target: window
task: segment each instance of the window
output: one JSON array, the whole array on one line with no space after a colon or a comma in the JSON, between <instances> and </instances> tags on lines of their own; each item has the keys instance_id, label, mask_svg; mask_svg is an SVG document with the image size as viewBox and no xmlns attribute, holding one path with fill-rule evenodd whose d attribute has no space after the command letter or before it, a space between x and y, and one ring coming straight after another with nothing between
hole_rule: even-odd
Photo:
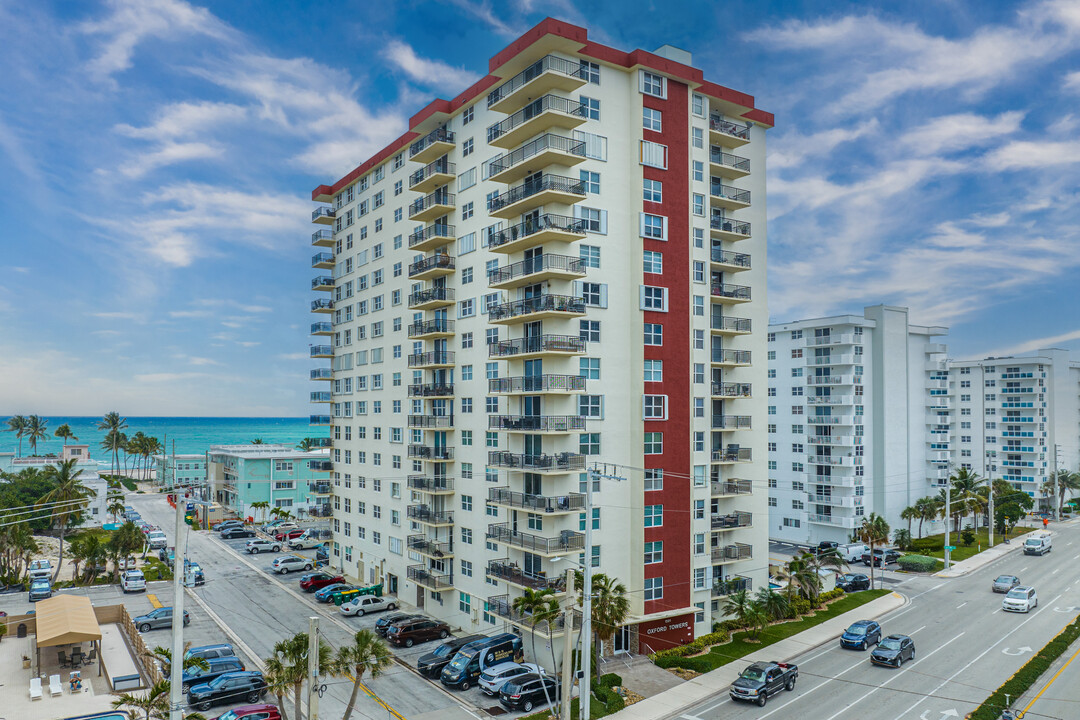
<instances>
[{"instance_id":1,"label":"window","mask_svg":"<svg viewBox=\"0 0 1080 720\"><path fill-rule=\"evenodd\" d=\"M643 398L643 418L647 420L661 420L666 419L666 401L667 397L663 395L645 395Z\"/></svg>"},{"instance_id":2,"label":"window","mask_svg":"<svg viewBox=\"0 0 1080 720\"><path fill-rule=\"evenodd\" d=\"M468 299L459 302L459 318L472 317L476 316L475 303L474 299Z\"/></svg>"},{"instance_id":3,"label":"window","mask_svg":"<svg viewBox=\"0 0 1080 720\"><path fill-rule=\"evenodd\" d=\"M596 194L600 192L600 177L599 173L584 170L580 170L579 175L580 179L584 185L584 189L587 194Z\"/></svg>"},{"instance_id":4,"label":"window","mask_svg":"<svg viewBox=\"0 0 1080 720\"><path fill-rule=\"evenodd\" d=\"M694 160L692 163L693 181L703 182L703 162Z\"/></svg>"},{"instance_id":5,"label":"window","mask_svg":"<svg viewBox=\"0 0 1080 720\"><path fill-rule=\"evenodd\" d=\"M644 491L658 491L663 490L663 469L644 469Z\"/></svg>"},{"instance_id":6,"label":"window","mask_svg":"<svg viewBox=\"0 0 1080 720\"><path fill-rule=\"evenodd\" d=\"M644 581L644 600L659 600L663 598L663 577L647 578Z\"/></svg>"},{"instance_id":7,"label":"window","mask_svg":"<svg viewBox=\"0 0 1080 720\"><path fill-rule=\"evenodd\" d=\"M643 200L647 202L662 202L662 181L646 179L643 182Z\"/></svg>"},{"instance_id":8,"label":"window","mask_svg":"<svg viewBox=\"0 0 1080 720\"><path fill-rule=\"evenodd\" d=\"M595 307L606 307L606 286L600 283L582 282L580 286L581 297L585 305Z\"/></svg>"},{"instance_id":9,"label":"window","mask_svg":"<svg viewBox=\"0 0 1080 720\"><path fill-rule=\"evenodd\" d=\"M642 213L640 217L640 236L644 238L666 241L667 217L645 213Z\"/></svg>"},{"instance_id":10,"label":"window","mask_svg":"<svg viewBox=\"0 0 1080 720\"><path fill-rule=\"evenodd\" d=\"M643 108L643 128L649 130L660 132L662 131L662 115L661 111L649 108Z\"/></svg>"},{"instance_id":11,"label":"window","mask_svg":"<svg viewBox=\"0 0 1080 720\"><path fill-rule=\"evenodd\" d=\"M473 232L458 238L458 252L459 256L476 251L476 233Z\"/></svg>"},{"instance_id":12,"label":"window","mask_svg":"<svg viewBox=\"0 0 1080 720\"><path fill-rule=\"evenodd\" d=\"M579 245L579 256L584 267L595 268L600 268L600 246Z\"/></svg>"},{"instance_id":13,"label":"window","mask_svg":"<svg viewBox=\"0 0 1080 720\"><path fill-rule=\"evenodd\" d=\"M663 433L659 432L646 432L644 435L644 454L663 454Z\"/></svg>"},{"instance_id":14,"label":"window","mask_svg":"<svg viewBox=\"0 0 1080 720\"><path fill-rule=\"evenodd\" d=\"M642 93L661 98L666 98L666 78L660 75L643 70L641 70L639 78L639 88Z\"/></svg>"},{"instance_id":15,"label":"window","mask_svg":"<svg viewBox=\"0 0 1080 720\"><path fill-rule=\"evenodd\" d=\"M698 117L705 117L705 100L704 96L697 94L693 94L692 99L692 114Z\"/></svg>"},{"instance_id":16,"label":"window","mask_svg":"<svg viewBox=\"0 0 1080 720\"><path fill-rule=\"evenodd\" d=\"M667 297L668 289L663 287L647 286L641 286L640 308L644 310L650 310L660 312L667 312Z\"/></svg>"},{"instance_id":17,"label":"window","mask_svg":"<svg viewBox=\"0 0 1080 720\"><path fill-rule=\"evenodd\" d=\"M602 419L603 415L602 406L602 395L580 395L578 400L579 404L579 410L578 414L583 417Z\"/></svg>"},{"instance_id":18,"label":"window","mask_svg":"<svg viewBox=\"0 0 1080 720\"><path fill-rule=\"evenodd\" d=\"M459 611L467 614L471 612L471 595L463 592L459 592Z\"/></svg>"},{"instance_id":19,"label":"window","mask_svg":"<svg viewBox=\"0 0 1080 720\"><path fill-rule=\"evenodd\" d=\"M663 342L663 328L662 324L656 323L644 323L644 344L651 346L662 346Z\"/></svg>"},{"instance_id":20,"label":"window","mask_svg":"<svg viewBox=\"0 0 1080 720\"><path fill-rule=\"evenodd\" d=\"M663 505L644 505L644 527L659 527L663 526Z\"/></svg>"},{"instance_id":21,"label":"window","mask_svg":"<svg viewBox=\"0 0 1080 720\"><path fill-rule=\"evenodd\" d=\"M644 382L662 382L663 378L663 360L644 360Z\"/></svg>"},{"instance_id":22,"label":"window","mask_svg":"<svg viewBox=\"0 0 1080 720\"><path fill-rule=\"evenodd\" d=\"M599 64L582 60L580 63L581 73L581 77L589 83L600 85L600 69Z\"/></svg>"},{"instance_id":23,"label":"window","mask_svg":"<svg viewBox=\"0 0 1080 720\"><path fill-rule=\"evenodd\" d=\"M579 359L579 375L587 379L596 380L600 379L600 358L587 358L583 357Z\"/></svg>"},{"instance_id":24,"label":"window","mask_svg":"<svg viewBox=\"0 0 1080 720\"><path fill-rule=\"evenodd\" d=\"M585 221L585 228L587 232L606 234L607 231L606 226L607 215L606 211L598 209L579 206L574 207L575 218L580 219Z\"/></svg>"},{"instance_id":25,"label":"window","mask_svg":"<svg viewBox=\"0 0 1080 720\"><path fill-rule=\"evenodd\" d=\"M469 124L474 118L474 106L470 106L463 111L462 118L462 126Z\"/></svg>"},{"instance_id":26,"label":"window","mask_svg":"<svg viewBox=\"0 0 1080 720\"><path fill-rule=\"evenodd\" d=\"M600 103L599 99L592 98L584 96L580 96L579 99L582 105L582 116L588 119L600 120Z\"/></svg>"},{"instance_id":27,"label":"window","mask_svg":"<svg viewBox=\"0 0 1080 720\"><path fill-rule=\"evenodd\" d=\"M641 164L651 167L662 169L667 169L667 147L668 146L643 140L640 143L640 153L639 160Z\"/></svg>"},{"instance_id":28,"label":"window","mask_svg":"<svg viewBox=\"0 0 1080 720\"><path fill-rule=\"evenodd\" d=\"M474 216L474 203L471 201L462 205L462 220L466 220Z\"/></svg>"},{"instance_id":29,"label":"window","mask_svg":"<svg viewBox=\"0 0 1080 720\"><path fill-rule=\"evenodd\" d=\"M694 148L703 149L704 145L703 134L703 129L694 127L696 128L692 128L692 144Z\"/></svg>"},{"instance_id":30,"label":"window","mask_svg":"<svg viewBox=\"0 0 1080 720\"><path fill-rule=\"evenodd\" d=\"M462 143L462 157L466 157L472 153L474 148L474 143L473 138L469 138Z\"/></svg>"},{"instance_id":31,"label":"window","mask_svg":"<svg viewBox=\"0 0 1080 720\"><path fill-rule=\"evenodd\" d=\"M471 495L461 495L461 509L464 511L471 511L473 508L473 499Z\"/></svg>"},{"instance_id":32,"label":"window","mask_svg":"<svg viewBox=\"0 0 1080 720\"><path fill-rule=\"evenodd\" d=\"M703 194L694 193L692 197L692 210L694 215L701 216L705 216L705 198Z\"/></svg>"},{"instance_id":33,"label":"window","mask_svg":"<svg viewBox=\"0 0 1080 720\"><path fill-rule=\"evenodd\" d=\"M644 543L644 564L648 564L659 563L663 561L663 541L654 541Z\"/></svg>"},{"instance_id":34,"label":"window","mask_svg":"<svg viewBox=\"0 0 1080 720\"><path fill-rule=\"evenodd\" d=\"M590 320L579 320L579 337L588 342L600 342L600 321Z\"/></svg>"},{"instance_id":35,"label":"window","mask_svg":"<svg viewBox=\"0 0 1080 720\"><path fill-rule=\"evenodd\" d=\"M461 541L466 544L473 544L473 530L469 528L461 527Z\"/></svg>"}]
</instances>

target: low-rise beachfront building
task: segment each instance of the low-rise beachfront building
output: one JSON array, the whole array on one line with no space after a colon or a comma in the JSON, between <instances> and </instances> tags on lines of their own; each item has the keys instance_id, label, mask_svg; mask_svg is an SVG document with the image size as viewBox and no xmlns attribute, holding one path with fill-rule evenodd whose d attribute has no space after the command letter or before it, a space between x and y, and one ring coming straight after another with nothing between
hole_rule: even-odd
<instances>
[{"instance_id":1,"label":"low-rise beachfront building","mask_svg":"<svg viewBox=\"0 0 1080 720\"><path fill-rule=\"evenodd\" d=\"M165 488L170 489L177 484L181 486L195 486L205 484L207 477L206 469L207 457L205 453L176 455L164 454L155 456L155 482Z\"/></svg>"},{"instance_id":2,"label":"low-rise beachfront building","mask_svg":"<svg viewBox=\"0 0 1080 720\"><path fill-rule=\"evenodd\" d=\"M251 509L252 502L267 502L270 506L288 510L298 517L330 517L330 452L328 448L305 452L284 444L244 445L211 446L207 455L206 482L210 491L210 498L243 517L250 516L260 518L262 514Z\"/></svg>"},{"instance_id":3,"label":"low-rise beachfront building","mask_svg":"<svg viewBox=\"0 0 1080 720\"><path fill-rule=\"evenodd\" d=\"M18 457L13 453L0 453L0 473L18 473L25 469L34 468L41 470L50 465L57 465L61 462L76 459L75 471L82 471L78 478L83 485L94 492L94 496L90 498L83 526L99 526L107 522L108 488L106 480L100 476L99 462L90 458L89 445L66 445L59 456L48 456Z\"/></svg>"}]
</instances>

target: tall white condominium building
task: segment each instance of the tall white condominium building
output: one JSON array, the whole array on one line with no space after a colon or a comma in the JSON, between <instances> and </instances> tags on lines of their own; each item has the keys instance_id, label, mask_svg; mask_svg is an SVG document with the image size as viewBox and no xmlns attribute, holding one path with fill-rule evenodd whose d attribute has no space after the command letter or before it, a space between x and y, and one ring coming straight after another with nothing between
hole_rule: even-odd
<instances>
[{"instance_id":1,"label":"tall white condominium building","mask_svg":"<svg viewBox=\"0 0 1080 720\"><path fill-rule=\"evenodd\" d=\"M892 527L903 527L899 512L922 496L935 495L949 474L952 407L944 345L936 341L947 328L910 325L906 308L877 306L865 308L863 316L849 315L771 324L768 335L768 423L770 538L800 544L815 544L823 540L846 541L865 515L874 512L885 517Z\"/></svg>"},{"instance_id":2,"label":"tall white condominium building","mask_svg":"<svg viewBox=\"0 0 1080 720\"><path fill-rule=\"evenodd\" d=\"M707 630L720 593L766 583L765 482L765 133L774 120L747 95L705 80L686 52L671 47L626 53L589 40L585 29L548 18L492 58L486 76L451 101L436 99L411 118L407 133L332 185L315 189L313 221L328 226L313 235L313 266L328 271L314 280L317 342L310 355L330 361L311 375L324 389L311 395L329 409L312 422L330 427L333 456L333 563L353 580L385 583L385 589L470 633L529 627L511 606L526 588L560 590L570 562L584 561L585 522L596 528L590 563L626 585L633 615L616 644L632 651L663 648ZM595 462L626 479L597 481L594 508L585 508L585 471Z\"/></svg>"},{"instance_id":3,"label":"tall white condominium building","mask_svg":"<svg viewBox=\"0 0 1080 720\"><path fill-rule=\"evenodd\" d=\"M1031 356L1001 357L950 362L949 374L958 416L950 428L955 465L969 468L983 477L1007 479L1018 489L1040 498L1043 484L1048 480L1056 467L1076 471L1080 465L1080 362L1070 361L1068 350L1043 348Z\"/></svg>"}]
</instances>

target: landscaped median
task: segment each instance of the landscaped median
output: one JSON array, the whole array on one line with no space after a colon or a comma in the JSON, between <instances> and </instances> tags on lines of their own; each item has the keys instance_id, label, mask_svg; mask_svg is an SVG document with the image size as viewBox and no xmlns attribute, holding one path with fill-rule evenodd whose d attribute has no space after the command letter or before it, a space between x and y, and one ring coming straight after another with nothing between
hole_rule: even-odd
<instances>
[{"instance_id":1,"label":"landscaped median","mask_svg":"<svg viewBox=\"0 0 1080 720\"><path fill-rule=\"evenodd\" d=\"M999 720L1006 706L1006 694L1012 702L1017 700L1037 682L1039 678L1068 648L1080 635L1080 615L1068 625L996 691L985 700L976 711L969 716L970 720Z\"/></svg>"}]
</instances>

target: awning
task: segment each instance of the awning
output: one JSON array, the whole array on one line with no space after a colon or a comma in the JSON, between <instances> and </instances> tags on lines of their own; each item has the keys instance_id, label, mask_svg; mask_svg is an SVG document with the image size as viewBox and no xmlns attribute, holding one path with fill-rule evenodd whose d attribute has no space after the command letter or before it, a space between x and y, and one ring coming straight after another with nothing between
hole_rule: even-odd
<instances>
[{"instance_id":1,"label":"awning","mask_svg":"<svg viewBox=\"0 0 1080 720\"><path fill-rule=\"evenodd\" d=\"M101 632L90 599L86 597L62 594L35 603L36 627L36 644L38 648L101 640Z\"/></svg>"}]
</instances>

